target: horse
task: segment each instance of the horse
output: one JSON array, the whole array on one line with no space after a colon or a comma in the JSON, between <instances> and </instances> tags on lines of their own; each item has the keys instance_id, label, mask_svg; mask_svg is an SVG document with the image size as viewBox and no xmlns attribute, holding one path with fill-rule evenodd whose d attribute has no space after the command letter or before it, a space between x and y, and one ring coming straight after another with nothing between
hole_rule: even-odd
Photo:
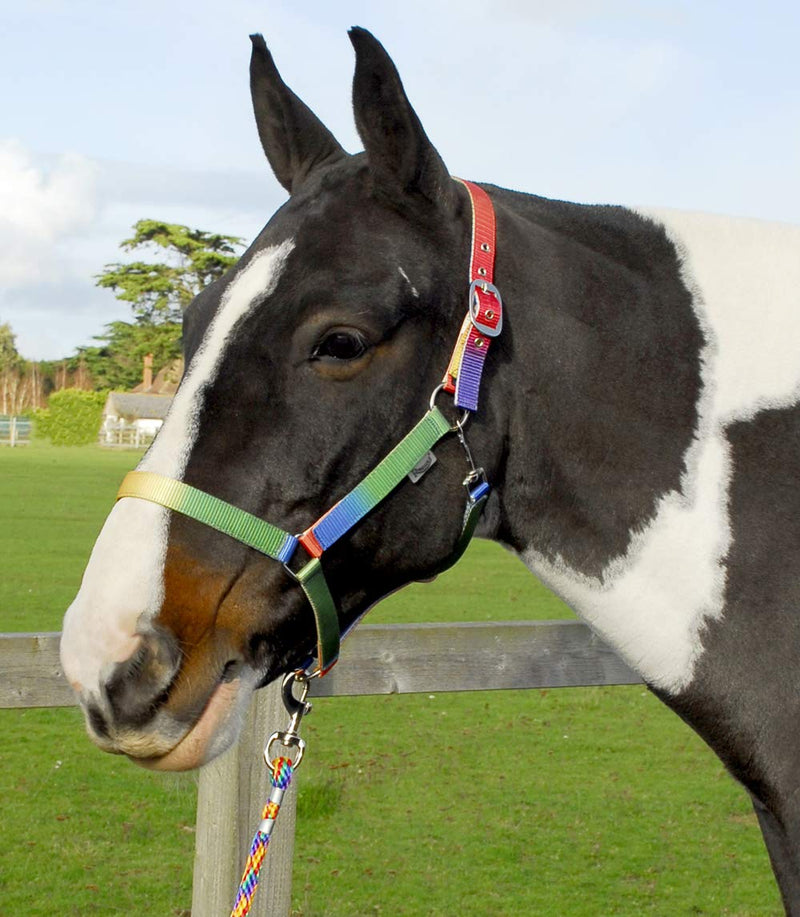
<instances>
[{"instance_id":1,"label":"horse","mask_svg":"<svg viewBox=\"0 0 800 917\"><path fill-rule=\"evenodd\" d=\"M104 524L63 625L62 666L83 707L90 738L101 748L155 769L176 770L203 765L234 743L254 689L316 658L321 671L334 662L339 639L380 598L412 581L430 579L456 558L473 529L511 550L634 668L657 696L697 731L751 796L788 915L800 915L800 578L800 363L793 333L800 286L800 228L693 213L570 203L453 179L421 125L388 52L368 31L354 27L353 111L364 151L352 156L283 81L261 35L252 35L251 90L257 129L268 163L289 196L228 275L202 291L185 311L183 331L187 370L164 425ZM456 339L480 362L475 391L460 395L448 361ZM394 456L386 491L354 511L354 501Z\"/></svg>"}]
</instances>

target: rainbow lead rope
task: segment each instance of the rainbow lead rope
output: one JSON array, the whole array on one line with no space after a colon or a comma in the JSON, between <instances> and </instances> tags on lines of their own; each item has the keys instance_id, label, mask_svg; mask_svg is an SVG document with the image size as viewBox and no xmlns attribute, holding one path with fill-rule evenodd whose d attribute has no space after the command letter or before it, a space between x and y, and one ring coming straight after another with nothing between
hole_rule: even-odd
<instances>
[{"instance_id":1,"label":"rainbow lead rope","mask_svg":"<svg viewBox=\"0 0 800 917\"><path fill-rule=\"evenodd\" d=\"M273 763L271 778L272 789L262 814L262 820L255 834L246 863L235 902L230 917L245 917L249 912L258 884L260 868L264 859L271 835L285 792L291 781L293 770L293 765L290 759L285 757L277 757Z\"/></svg>"},{"instance_id":2,"label":"rainbow lead rope","mask_svg":"<svg viewBox=\"0 0 800 917\"><path fill-rule=\"evenodd\" d=\"M259 880L259 874L270 840L275 821L294 772L300 764L304 754L305 743L298 733L302 718L311 711L311 704L306 702L310 677L303 670L287 673L282 682L282 698L284 706L291 717L287 730L273 733L267 741L264 751L265 761L269 769L272 788L267 802L262 813L262 818L253 840L230 917L244 917L249 913ZM276 742L285 749L295 749L294 761L284 755L271 759L271 748ZM293 689L296 684L300 686L300 698L295 697Z\"/></svg>"}]
</instances>

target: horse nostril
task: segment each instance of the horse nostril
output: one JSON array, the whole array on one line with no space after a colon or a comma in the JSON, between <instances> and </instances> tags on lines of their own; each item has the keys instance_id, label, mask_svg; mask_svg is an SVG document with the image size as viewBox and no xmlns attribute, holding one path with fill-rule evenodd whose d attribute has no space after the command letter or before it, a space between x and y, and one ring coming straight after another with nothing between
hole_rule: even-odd
<instances>
[{"instance_id":1,"label":"horse nostril","mask_svg":"<svg viewBox=\"0 0 800 917\"><path fill-rule=\"evenodd\" d=\"M224 666L219 680L224 683L232 682L238 675L242 667L242 663L236 660L229 660Z\"/></svg>"},{"instance_id":2,"label":"horse nostril","mask_svg":"<svg viewBox=\"0 0 800 917\"><path fill-rule=\"evenodd\" d=\"M109 728L105 718L99 707L92 703L89 703L86 708L88 720L92 730L101 738L108 738L109 734Z\"/></svg>"},{"instance_id":3,"label":"horse nostril","mask_svg":"<svg viewBox=\"0 0 800 917\"><path fill-rule=\"evenodd\" d=\"M179 667L180 653L176 638L163 631L144 635L138 649L125 661L117 664L105 684L105 692L110 706L116 719L132 726L140 726L150 720L159 705L163 701Z\"/></svg>"}]
</instances>

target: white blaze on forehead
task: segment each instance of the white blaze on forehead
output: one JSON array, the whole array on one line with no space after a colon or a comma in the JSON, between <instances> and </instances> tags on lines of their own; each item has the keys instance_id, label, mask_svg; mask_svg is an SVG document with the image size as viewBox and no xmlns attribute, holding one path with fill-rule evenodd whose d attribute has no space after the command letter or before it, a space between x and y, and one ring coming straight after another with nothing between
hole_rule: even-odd
<instances>
[{"instance_id":1,"label":"white blaze on forehead","mask_svg":"<svg viewBox=\"0 0 800 917\"><path fill-rule=\"evenodd\" d=\"M278 246L273 246L256 255L229 285L199 348L195 354L172 404L169 414L155 441L139 466L141 470L156 472L177 479L181 479L196 438L199 416L207 387L215 380L226 349L226 344L237 325L257 305L274 292L285 261L294 246L293 240L288 240Z\"/></svg>"},{"instance_id":2,"label":"white blaze on forehead","mask_svg":"<svg viewBox=\"0 0 800 917\"><path fill-rule=\"evenodd\" d=\"M642 531L634 534L625 556L612 561L599 578L584 577L559 558L552 562L530 548L522 554L526 564L623 655L649 682L668 692L679 692L691 683L695 665L703 650L701 639L704 622L723 615L726 558L731 542L728 493L733 472L731 452L725 429L733 421L751 418L760 409L794 404L800 394L800 365L794 331L800 319L800 228L690 213L660 211L643 213L664 227L682 259L681 272L708 343L701 354L702 387L695 439L685 455L686 470L679 491L666 494L657 505L654 520Z\"/></svg>"},{"instance_id":3,"label":"white blaze on forehead","mask_svg":"<svg viewBox=\"0 0 800 917\"><path fill-rule=\"evenodd\" d=\"M163 601L163 572L168 532L169 510L147 501L127 497L115 504L95 544L79 593L65 615L61 647L62 665L72 685L95 694L114 664L126 659L135 651L143 624L157 614ZM292 239L258 253L229 284L181 385L163 427L139 467L181 480L197 436L199 417L206 391L216 378L230 337L243 318L274 292L286 260L294 245Z\"/></svg>"}]
</instances>

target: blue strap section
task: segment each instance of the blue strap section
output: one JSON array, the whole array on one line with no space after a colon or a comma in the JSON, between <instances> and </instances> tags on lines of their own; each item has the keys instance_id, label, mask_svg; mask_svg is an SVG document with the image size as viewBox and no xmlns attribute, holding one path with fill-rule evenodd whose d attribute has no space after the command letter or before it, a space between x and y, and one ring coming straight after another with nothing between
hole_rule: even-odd
<instances>
[{"instance_id":1,"label":"blue strap section","mask_svg":"<svg viewBox=\"0 0 800 917\"><path fill-rule=\"evenodd\" d=\"M362 481L313 525L311 531L324 552L393 491L413 469L419 461L442 437L451 432L451 425L438 408L433 408L427 412L415 426Z\"/></svg>"}]
</instances>

